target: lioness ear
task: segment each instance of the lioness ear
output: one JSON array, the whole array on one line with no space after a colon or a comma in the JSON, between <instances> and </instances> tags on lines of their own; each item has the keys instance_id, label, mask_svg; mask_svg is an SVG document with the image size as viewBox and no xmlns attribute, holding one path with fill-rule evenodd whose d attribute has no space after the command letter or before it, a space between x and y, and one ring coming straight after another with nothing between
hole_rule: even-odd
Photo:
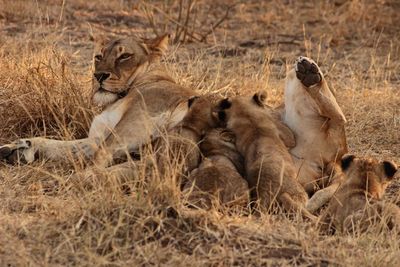
<instances>
[{"instance_id":1,"label":"lioness ear","mask_svg":"<svg viewBox=\"0 0 400 267\"><path fill-rule=\"evenodd\" d=\"M255 94L254 93L253 99L257 105L261 106L261 107L265 106L265 103L267 99L267 93L264 91L260 92L259 92Z\"/></svg>"},{"instance_id":2,"label":"lioness ear","mask_svg":"<svg viewBox=\"0 0 400 267\"><path fill-rule=\"evenodd\" d=\"M395 164L392 162L388 161L384 161L382 162L385 175L390 179L394 177L395 173L397 172L397 168Z\"/></svg>"},{"instance_id":3,"label":"lioness ear","mask_svg":"<svg viewBox=\"0 0 400 267\"><path fill-rule=\"evenodd\" d=\"M220 109L228 109L230 108L232 104L228 98L224 98L226 99L221 100L218 106L219 106Z\"/></svg>"},{"instance_id":4,"label":"lioness ear","mask_svg":"<svg viewBox=\"0 0 400 267\"><path fill-rule=\"evenodd\" d=\"M189 97L188 104L188 108L190 108L194 102L195 100L199 98L199 96L194 96L190 98Z\"/></svg>"},{"instance_id":5,"label":"lioness ear","mask_svg":"<svg viewBox=\"0 0 400 267\"><path fill-rule=\"evenodd\" d=\"M94 42L95 46L95 51L97 47L101 49L103 47L113 39L113 36L108 35L104 34L98 34L100 33L93 34L95 33L90 33L90 40Z\"/></svg>"},{"instance_id":6,"label":"lioness ear","mask_svg":"<svg viewBox=\"0 0 400 267\"><path fill-rule=\"evenodd\" d=\"M144 42L150 51L153 55L161 56L165 54L168 48L169 36L169 34L167 34L151 39L144 40Z\"/></svg>"},{"instance_id":7,"label":"lioness ear","mask_svg":"<svg viewBox=\"0 0 400 267\"><path fill-rule=\"evenodd\" d=\"M341 162L341 167L343 171L347 170L355 158L356 158L355 155L349 154L350 155L346 155L342 157Z\"/></svg>"}]
</instances>

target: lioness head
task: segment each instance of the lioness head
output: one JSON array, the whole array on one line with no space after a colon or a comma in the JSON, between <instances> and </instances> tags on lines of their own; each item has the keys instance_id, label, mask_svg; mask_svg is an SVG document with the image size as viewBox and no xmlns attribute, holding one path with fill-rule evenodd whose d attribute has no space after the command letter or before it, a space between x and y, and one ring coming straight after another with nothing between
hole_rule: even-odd
<instances>
[{"instance_id":1,"label":"lioness head","mask_svg":"<svg viewBox=\"0 0 400 267\"><path fill-rule=\"evenodd\" d=\"M94 53L94 73L92 82L93 86L93 100L96 105L105 106L125 96L130 88L138 77L147 71L149 64L161 56L166 51L168 43L168 35L149 40L145 40L134 37L130 37L122 39L116 39L108 42Z\"/></svg>"},{"instance_id":2,"label":"lioness head","mask_svg":"<svg viewBox=\"0 0 400 267\"><path fill-rule=\"evenodd\" d=\"M373 158L369 158L357 157L353 155L345 155L342 159L341 163L342 169L346 176L346 181L356 184L366 191L372 197L376 199L381 199L387 186L393 179L397 171L397 166L393 162L387 161L379 161Z\"/></svg>"}]
</instances>

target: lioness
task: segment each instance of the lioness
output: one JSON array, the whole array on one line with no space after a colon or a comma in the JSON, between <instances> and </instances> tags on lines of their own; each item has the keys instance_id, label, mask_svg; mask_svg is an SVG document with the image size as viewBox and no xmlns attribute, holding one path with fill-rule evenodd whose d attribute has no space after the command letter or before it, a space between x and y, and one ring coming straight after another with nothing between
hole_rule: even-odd
<instances>
[{"instance_id":1,"label":"lioness","mask_svg":"<svg viewBox=\"0 0 400 267\"><path fill-rule=\"evenodd\" d=\"M210 208L213 196L219 200L221 204L228 206L234 206L245 207L249 201L249 190L247 182L242 176L244 169L242 157L235 147L235 137L233 133L223 128L217 128L208 132L205 136L200 145L201 152L205 157L199 166L189 175L189 182L184 186L184 191L190 192L188 200L191 204L205 208Z\"/></svg>"},{"instance_id":2,"label":"lioness","mask_svg":"<svg viewBox=\"0 0 400 267\"><path fill-rule=\"evenodd\" d=\"M219 104L220 110L218 114L220 120L226 122L226 127L234 133L236 137L236 146L238 151L244 156L246 177L250 187L259 201L262 208L270 209L276 202L282 205L286 211L300 211L302 215L313 220L315 217L307 211L304 207L308 198L307 194L304 189L296 179L296 174L292 158L285 144L285 140L292 145L294 138L290 130L283 124L273 118L271 114L271 109L264 103L266 96L261 93L256 93L253 97L240 96L229 99L229 98L222 100Z\"/></svg>"},{"instance_id":3,"label":"lioness","mask_svg":"<svg viewBox=\"0 0 400 267\"><path fill-rule=\"evenodd\" d=\"M290 151L296 167L297 176L299 181L310 195L315 193L308 202L306 207L310 212L314 212L329 200L339 185L341 180L341 172L339 166L336 164L347 151L347 146L344 126L346 119L324 77L321 71L315 62L308 58L304 57L299 57L296 62L295 67L287 73L284 97L284 108L281 109L283 122L293 131L296 139L296 144ZM316 191L321 188L325 188L318 191Z\"/></svg>"},{"instance_id":4,"label":"lioness","mask_svg":"<svg viewBox=\"0 0 400 267\"><path fill-rule=\"evenodd\" d=\"M341 185L330 201L327 208L321 218L321 227L323 231L332 230L336 230L342 232L353 232L353 230L366 230L368 226L383 219L389 228L400 227L400 208L394 204L380 202L387 186L392 180L397 171L397 167L394 163L387 161L380 162L372 158L362 158L351 155L347 155L343 157L341 164L346 177L345 181Z\"/></svg>"},{"instance_id":5,"label":"lioness","mask_svg":"<svg viewBox=\"0 0 400 267\"><path fill-rule=\"evenodd\" d=\"M95 117L91 125L87 139L64 141L39 138L20 139L10 144L0 147L0 159L5 159L12 162L16 160L30 163L40 156L52 160L64 160L68 154L75 158L93 159L97 166L108 166L113 156L118 157L127 150L132 151L158 136L159 130L165 128L170 129L177 125L185 115L188 109L187 100L196 94L191 90L178 85L167 73L164 67L158 62L161 55L166 52L168 43L168 35L150 40L145 40L135 37L131 37L113 40L105 44L94 56L93 95L94 103L103 107L102 113Z\"/></svg>"}]
</instances>

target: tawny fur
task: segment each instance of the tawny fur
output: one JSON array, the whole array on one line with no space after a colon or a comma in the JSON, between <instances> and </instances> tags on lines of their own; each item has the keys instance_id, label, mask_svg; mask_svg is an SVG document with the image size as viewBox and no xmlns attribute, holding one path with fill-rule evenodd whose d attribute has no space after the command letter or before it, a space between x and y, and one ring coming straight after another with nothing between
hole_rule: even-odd
<instances>
[{"instance_id":1,"label":"tawny fur","mask_svg":"<svg viewBox=\"0 0 400 267\"><path fill-rule=\"evenodd\" d=\"M352 232L355 230L365 231L371 225L375 223L383 222L390 228L396 228L400 231L400 208L394 204L384 203L381 201L387 186L392 181L397 170L397 166L391 162L381 162L372 158L360 158L352 155L348 155L343 158L342 163L346 178L345 181L339 188L330 201L327 208L321 218L321 229L325 232L329 231Z\"/></svg>"},{"instance_id":2,"label":"tawny fur","mask_svg":"<svg viewBox=\"0 0 400 267\"><path fill-rule=\"evenodd\" d=\"M296 174L292 158L287 149L283 140L289 137L282 138L289 130L282 131L277 127L286 127L282 124L278 125L274 123L274 119L271 115L271 110L263 103L265 96L261 94L256 94L252 97L242 96L224 100L220 102L219 107L223 110L219 114L220 119L226 121L226 127L234 133L236 137L236 146L239 151L244 156L246 177L250 187L255 193L256 197L259 201L262 208L269 209L277 202L287 211L300 211L305 217L314 218L311 214L304 209L308 197L304 189L296 179Z\"/></svg>"},{"instance_id":3,"label":"tawny fur","mask_svg":"<svg viewBox=\"0 0 400 267\"><path fill-rule=\"evenodd\" d=\"M233 133L225 129L218 128L208 132L201 143L200 148L202 153L205 157L198 168L190 174L189 181L184 187L184 191L189 192L188 202L198 207L207 208L211 206L214 199L223 205L230 207L245 207L249 202L249 190L247 182L239 172L244 170L243 159L235 147L235 139Z\"/></svg>"}]
</instances>

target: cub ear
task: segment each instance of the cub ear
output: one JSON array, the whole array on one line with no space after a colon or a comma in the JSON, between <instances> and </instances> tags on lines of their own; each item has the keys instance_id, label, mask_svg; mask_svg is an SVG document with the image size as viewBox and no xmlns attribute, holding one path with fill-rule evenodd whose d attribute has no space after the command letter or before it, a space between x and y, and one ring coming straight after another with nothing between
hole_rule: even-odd
<instances>
[{"instance_id":1,"label":"cub ear","mask_svg":"<svg viewBox=\"0 0 400 267\"><path fill-rule=\"evenodd\" d=\"M199 98L199 96L194 96L188 99L188 108L190 108L195 101L195 100Z\"/></svg>"},{"instance_id":2,"label":"cub ear","mask_svg":"<svg viewBox=\"0 0 400 267\"><path fill-rule=\"evenodd\" d=\"M397 171L398 170L396 165L392 162L388 161L384 161L382 162L385 175L390 179L393 178Z\"/></svg>"},{"instance_id":3,"label":"cub ear","mask_svg":"<svg viewBox=\"0 0 400 267\"><path fill-rule=\"evenodd\" d=\"M264 107L266 104L267 97L267 93L264 91L260 91L262 92L255 93L253 97L253 99L257 105L262 106L260 107Z\"/></svg>"},{"instance_id":4,"label":"cub ear","mask_svg":"<svg viewBox=\"0 0 400 267\"><path fill-rule=\"evenodd\" d=\"M218 105L220 109L225 110L223 109L228 109L230 108L232 104L230 100L228 99L230 98L226 98L222 100L218 103L220 104Z\"/></svg>"},{"instance_id":5,"label":"cub ear","mask_svg":"<svg viewBox=\"0 0 400 267\"><path fill-rule=\"evenodd\" d=\"M342 157L341 162L341 167L343 171L347 170L350 166L353 161L356 157L355 155L349 154L350 155L346 155Z\"/></svg>"},{"instance_id":6,"label":"cub ear","mask_svg":"<svg viewBox=\"0 0 400 267\"><path fill-rule=\"evenodd\" d=\"M168 35L170 34L164 34L164 35L157 37L153 39L144 39L144 42L149 50L150 50L150 53L157 56L161 56L165 54L168 48L168 44L170 36Z\"/></svg>"}]
</instances>

